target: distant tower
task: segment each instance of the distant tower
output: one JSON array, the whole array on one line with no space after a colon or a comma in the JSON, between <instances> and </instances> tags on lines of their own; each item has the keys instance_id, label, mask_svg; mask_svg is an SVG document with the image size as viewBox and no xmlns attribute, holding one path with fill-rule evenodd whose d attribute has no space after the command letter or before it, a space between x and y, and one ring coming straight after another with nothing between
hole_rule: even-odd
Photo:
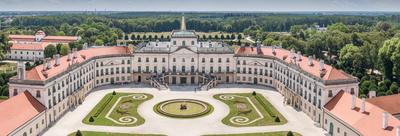
<instances>
[{"instance_id":1,"label":"distant tower","mask_svg":"<svg viewBox=\"0 0 400 136\"><path fill-rule=\"evenodd\" d=\"M181 31L185 31L186 29L185 17L183 14L181 21Z\"/></svg>"},{"instance_id":2,"label":"distant tower","mask_svg":"<svg viewBox=\"0 0 400 136\"><path fill-rule=\"evenodd\" d=\"M261 43L258 39L256 42L257 54L261 54L262 53L261 48Z\"/></svg>"},{"instance_id":3,"label":"distant tower","mask_svg":"<svg viewBox=\"0 0 400 136\"><path fill-rule=\"evenodd\" d=\"M36 32L35 36L35 40L36 42L40 42L45 36L46 38L46 36L45 32L40 30L41 31Z\"/></svg>"}]
</instances>

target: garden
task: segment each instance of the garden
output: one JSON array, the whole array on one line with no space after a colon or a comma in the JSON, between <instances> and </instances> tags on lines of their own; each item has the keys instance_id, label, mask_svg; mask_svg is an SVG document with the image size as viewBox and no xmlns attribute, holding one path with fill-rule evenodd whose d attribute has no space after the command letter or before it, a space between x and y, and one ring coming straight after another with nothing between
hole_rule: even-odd
<instances>
[{"instance_id":1,"label":"garden","mask_svg":"<svg viewBox=\"0 0 400 136\"><path fill-rule=\"evenodd\" d=\"M142 102L152 99L153 96L149 94L139 93L118 93L114 92L106 95L101 100L91 111L83 120L83 123L93 125L116 126L137 126L142 124L146 121L138 114L137 109Z\"/></svg>"},{"instance_id":2,"label":"garden","mask_svg":"<svg viewBox=\"0 0 400 136\"><path fill-rule=\"evenodd\" d=\"M223 102L229 106L230 110L229 114L221 121L226 125L238 127L251 126L256 126L279 125L286 124L287 120L274 108L274 106L265 99L265 97L260 94L254 93L246 93L224 94L220 94L214 95L214 98L219 100Z\"/></svg>"}]
</instances>

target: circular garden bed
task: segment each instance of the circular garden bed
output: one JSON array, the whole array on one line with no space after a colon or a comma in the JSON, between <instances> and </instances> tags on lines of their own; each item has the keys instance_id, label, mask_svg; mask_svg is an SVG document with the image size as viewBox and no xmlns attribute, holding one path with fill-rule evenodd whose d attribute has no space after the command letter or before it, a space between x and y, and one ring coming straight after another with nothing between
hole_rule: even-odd
<instances>
[{"instance_id":1,"label":"circular garden bed","mask_svg":"<svg viewBox=\"0 0 400 136\"><path fill-rule=\"evenodd\" d=\"M171 99L173 100L169 100L158 103L154 108L156 112L165 116L176 118L192 118L204 116L212 112L213 111L213 107L209 104L205 102L199 100L189 99Z\"/></svg>"}]
</instances>

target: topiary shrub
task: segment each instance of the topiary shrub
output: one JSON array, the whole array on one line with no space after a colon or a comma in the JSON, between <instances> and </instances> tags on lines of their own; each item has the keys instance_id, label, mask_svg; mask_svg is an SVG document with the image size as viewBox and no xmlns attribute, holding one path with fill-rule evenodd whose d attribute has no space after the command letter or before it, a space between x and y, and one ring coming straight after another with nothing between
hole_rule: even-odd
<instances>
[{"instance_id":1,"label":"topiary shrub","mask_svg":"<svg viewBox=\"0 0 400 136\"><path fill-rule=\"evenodd\" d=\"M94 118L92 116L89 118L89 122L94 122Z\"/></svg>"},{"instance_id":2,"label":"topiary shrub","mask_svg":"<svg viewBox=\"0 0 400 136\"><path fill-rule=\"evenodd\" d=\"M82 134L80 130L77 130L76 134L74 135L77 136L82 136Z\"/></svg>"},{"instance_id":3,"label":"topiary shrub","mask_svg":"<svg viewBox=\"0 0 400 136\"><path fill-rule=\"evenodd\" d=\"M290 131L289 131L286 136L294 136L292 132Z\"/></svg>"},{"instance_id":4,"label":"topiary shrub","mask_svg":"<svg viewBox=\"0 0 400 136\"><path fill-rule=\"evenodd\" d=\"M116 95L116 93L117 92L113 91L112 95Z\"/></svg>"},{"instance_id":5,"label":"topiary shrub","mask_svg":"<svg viewBox=\"0 0 400 136\"><path fill-rule=\"evenodd\" d=\"M256 92L254 90L252 93L253 96L256 96Z\"/></svg>"},{"instance_id":6,"label":"topiary shrub","mask_svg":"<svg viewBox=\"0 0 400 136\"><path fill-rule=\"evenodd\" d=\"M280 122L280 118L279 117L275 117L275 122Z\"/></svg>"}]
</instances>

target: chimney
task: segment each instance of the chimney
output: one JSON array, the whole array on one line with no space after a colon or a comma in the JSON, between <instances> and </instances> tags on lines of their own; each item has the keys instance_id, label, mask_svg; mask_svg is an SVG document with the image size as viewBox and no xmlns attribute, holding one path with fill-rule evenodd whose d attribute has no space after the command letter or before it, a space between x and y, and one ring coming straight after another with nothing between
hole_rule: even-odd
<instances>
[{"instance_id":1,"label":"chimney","mask_svg":"<svg viewBox=\"0 0 400 136\"><path fill-rule=\"evenodd\" d=\"M51 63L51 59L49 57L47 65L47 69L51 69L52 67Z\"/></svg>"},{"instance_id":2,"label":"chimney","mask_svg":"<svg viewBox=\"0 0 400 136\"><path fill-rule=\"evenodd\" d=\"M76 59L77 57L77 48L74 48L73 51L73 59Z\"/></svg>"},{"instance_id":3,"label":"chimney","mask_svg":"<svg viewBox=\"0 0 400 136\"><path fill-rule=\"evenodd\" d=\"M25 63L23 61L19 61L17 64L17 69L18 79L21 80L25 80L26 74L25 67Z\"/></svg>"},{"instance_id":4,"label":"chimney","mask_svg":"<svg viewBox=\"0 0 400 136\"><path fill-rule=\"evenodd\" d=\"M383 112L382 117L382 128L385 129L388 127L388 116L389 118L388 112L384 111L386 112Z\"/></svg>"},{"instance_id":5,"label":"chimney","mask_svg":"<svg viewBox=\"0 0 400 136\"><path fill-rule=\"evenodd\" d=\"M257 47L257 54L261 54L262 50L261 52L261 44L259 40L257 40L256 45L257 43L256 47L257 45L256 49Z\"/></svg>"},{"instance_id":6,"label":"chimney","mask_svg":"<svg viewBox=\"0 0 400 136\"><path fill-rule=\"evenodd\" d=\"M71 61L72 59L72 53L70 53L69 52L67 61Z\"/></svg>"},{"instance_id":7,"label":"chimney","mask_svg":"<svg viewBox=\"0 0 400 136\"><path fill-rule=\"evenodd\" d=\"M290 58L293 59L297 56L295 56L295 51L296 50L292 49L290 51Z\"/></svg>"},{"instance_id":8,"label":"chimney","mask_svg":"<svg viewBox=\"0 0 400 136\"><path fill-rule=\"evenodd\" d=\"M55 66L59 66L60 64L60 55L58 54L56 55L55 56Z\"/></svg>"},{"instance_id":9,"label":"chimney","mask_svg":"<svg viewBox=\"0 0 400 136\"><path fill-rule=\"evenodd\" d=\"M369 98L375 98L376 96L376 91L374 90L370 91L369 92Z\"/></svg>"},{"instance_id":10,"label":"chimney","mask_svg":"<svg viewBox=\"0 0 400 136\"><path fill-rule=\"evenodd\" d=\"M365 98L362 98L361 108L361 112L364 113L365 111Z\"/></svg>"},{"instance_id":11,"label":"chimney","mask_svg":"<svg viewBox=\"0 0 400 136\"><path fill-rule=\"evenodd\" d=\"M400 126L397 126L396 129L396 136L400 136Z\"/></svg>"},{"instance_id":12,"label":"chimney","mask_svg":"<svg viewBox=\"0 0 400 136\"><path fill-rule=\"evenodd\" d=\"M308 59L308 64L307 62L308 66L312 66L313 65L313 61L312 56L309 56Z\"/></svg>"},{"instance_id":13,"label":"chimney","mask_svg":"<svg viewBox=\"0 0 400 136\"><path fill-rule=\"evenodd\" d=\"M302 60L302 56L300 51L297 52L297 58L296 56L297 60L297 61L301 61Z\"/></svg>"},{"instance_id":14,"label":"chimney","mask_svg":"<svg viewBox=\"0 0 400 136\"><path fill-rule=\"evenodd\" d=\"M272 46L272 52L275 56L276 55L275 46Z\"/></svg>"},{"instance_id":15,"label":"chimney","mask_svg":"<svg viewBox=\"0 0 400 136\"><path fill-rule=\"evenodd\" d=\"M320 71L326 70L325 69L324 64L324 60L320 60Z\"/></svg>"},{"instance_id":16,"label":"chimney","mask_svg":"<svg viewBox=\"0 0 400 136\"><path fill-rule=\"evenodd\" d=\"M356 103L356 99L355 95L352 95L351 102L351 109L354 110L355 108Z\"/></svg>"},{"instance_id":17,"label":"chimney","mask_svg":"<svg viewBox=\"0 0 400 136\"><path fill-rule=\"evenodd\" d=\"M46 58L44 59L43 60L43 71L46 71L47 69L47 63L48 63Z\"/></svg>"}]
</instances>

